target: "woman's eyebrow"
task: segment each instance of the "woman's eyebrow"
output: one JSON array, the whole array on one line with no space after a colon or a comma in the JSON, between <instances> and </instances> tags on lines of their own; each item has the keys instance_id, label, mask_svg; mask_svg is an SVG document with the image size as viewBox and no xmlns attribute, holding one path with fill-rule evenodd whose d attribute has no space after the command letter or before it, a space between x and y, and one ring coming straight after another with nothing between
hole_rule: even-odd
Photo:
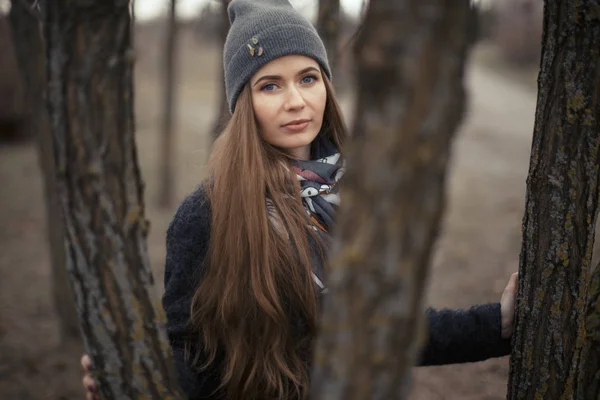
<instances>
[{"instance_id":1,"label":"woman's eyebrow","mask_svg":"<svg viewBox=\"0 0 600 400\"><path fill-rule=\"evenodd\" d=\"M264 80L280 80L282 77L279 75L265 75L261 77L252 85L255 86L259 83ZM305 68L298 72L297 76L304 74L307 72L312 71L320 72L319 69L313 66L312 66Z\"/></svg>"}]
</instances>

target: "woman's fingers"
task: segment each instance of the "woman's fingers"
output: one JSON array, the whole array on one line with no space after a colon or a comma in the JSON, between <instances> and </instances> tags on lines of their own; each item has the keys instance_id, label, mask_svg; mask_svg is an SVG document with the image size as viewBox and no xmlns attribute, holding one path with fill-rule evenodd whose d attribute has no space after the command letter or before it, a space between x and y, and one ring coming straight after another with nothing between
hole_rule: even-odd
<instances>
[{"instance_id":1,"label":"woman's fingers","mask_svg":"<svg viewBox=\"0 0 600 400\"><path fill-rule=\"evenodd\" d=\"M85 373L89 373L91 370L91 365L92 365L90 357L86 354L84 354L81 358L81 366Z\"/></svg>"},{"instance_id":2,"label":"woman's fingers","mask_svg":"<svg viewBox=\"0 0 600 400\"><path fill-rule=\"evenodd\" d=\"M86 392L86 400L100 400L100 397L98 393L98 389L92 377L91 376L86 374L83 379L83 384L85 388Z\"/></svg>"},{"instance_id":3,"label":"woman's fingers","mask_svg":"<svg viewBox=\"0 0 600 400\"><path fill-rule=\"evenodd\" d=\"M518 283L518 272L516 272L512 274L507 285L506 290L513 292L516 292Z\"/></svg>"},{"instance_id":4,"label":"woman's fingers","mask_svg":"<svg viewBox=\"0 0 600 400\"><path fill-rule=\"evenodd\" d=\"M89 375L87 374L83 376L82 382L87 392L94 393L97 391L97 387L95 382L93 378Z\"/></svg>"},{"instance_id":5,"label":"woman's fingers","mask_svg":"<svg viewBox=\"0 0 600 400\"><path fill-rule=\"evenodd\" d=\"M501 297L501 315L502 337L505 338L509 338L512 334L515 312L516 295L518 286L518 273L513 273L508 282Z\"/></svg>"},{"instance_id":6,"label":"woman's fingers","mask_svg":"<svg viewBox=\"0 0 600 400\"><path fill-rule=\"evenodd\" d=\"M85 353L81 358L80 362L83 370L84 371L84 375L82 379L82 383L86 391L86 400L100 400L100 397L98 393L98 388L96 383L91 375L92 365L91 358Z\"/></svg>"}]
</instances>

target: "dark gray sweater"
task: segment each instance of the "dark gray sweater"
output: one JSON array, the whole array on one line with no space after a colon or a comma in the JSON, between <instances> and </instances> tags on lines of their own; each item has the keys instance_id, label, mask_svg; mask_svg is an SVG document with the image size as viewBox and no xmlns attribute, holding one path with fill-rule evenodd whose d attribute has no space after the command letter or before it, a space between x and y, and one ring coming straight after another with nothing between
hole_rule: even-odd
<instances>
[{"instance_id":1,"label":"dark gray sweater","mask_svg":"<svg viewBox=\"0 0 600 400\"><path fill-rule=\"evenodd\" d=\"M190 399L217 399L221 397L213 393L220 383L220 369L218 365L200 373L187 362L184 353L187 323L190 317L191 300L203 274L202 262L207 252L210 235L210 210L207 198L203 190L199 189L186 198L179 207L167 231L167 249L164 282L165 288L163 304L167 317L167 329L182 388ZM467 310L439 310L428 309L427 316L429 327L429 340L423 351L419 365L437 365L481 361L489 358L504 356L510 354L510 340L501 339L500 303L492 303L473 307Z\"/></svg>"}]
</instances>

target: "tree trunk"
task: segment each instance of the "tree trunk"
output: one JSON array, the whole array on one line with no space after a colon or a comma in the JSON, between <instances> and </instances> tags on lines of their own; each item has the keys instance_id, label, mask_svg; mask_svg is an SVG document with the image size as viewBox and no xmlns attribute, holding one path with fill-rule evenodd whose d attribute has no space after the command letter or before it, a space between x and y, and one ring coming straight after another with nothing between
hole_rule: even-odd
<instances>
[{"instance_id":1,"label":"tree trunk","mask_svg":"<svg viewBox=\"0 0 600 400\"><path fill-rule=\"evenodd\" d=\"M330 67L334 75L337 70L338 53L337 49L338 45L340 22L340 0L319 0L319 4L317 22L317 29L325 45L328 55Z\"/></svg>"},{"instance_id":2,"label":"tree trunk","mask_svg":"<svg viewBox=\"0 0 600 400\"><path fill-rule=\"evenodd\" d=\"M167 31L165 46L164 65L164 103L162 129L162 145L160 148L161 156L159 157L161 164L160 173L159 206L167 208L171 205L175 189L174 178L173 158L175 131L174 115L176 94L175 95L176 67L177 56L176 52L178 24L177 21L176 8L177 0L170 0L170 4Z\"/></svg>"},{"instance_id":3,"label":"tree trunk","mask_svg":"<svg viewBox=\"0 0 600 400\"><path fill-rule=\"evenodd\" d=\"M133 110L133 59L130 36L132 27L127 1L114 0L108 1L73 0L69 1L48 1L44 25L46 38L48 70L48 107L55 153L57 188L66 234L67 265L76 300L86 351L92 357L95 378L103 399L170 399L181 398L164 328L164 317L154 293L154 282L149 263L146 244L148 223L144 215L143 192L135 145Z\"/></svg>"},{"instance_id":4,"label":"tree trunk","mask_svg":"<svg viewBox=\"0 0 600 400\"><path fill-rule=\"evenodd\" d=\"M80 338L79 324L66 269L66 258L64 244L64 228L57 196L53 147L44 99L45 95L45 48L41 31L41 15L24 0L18 1L12 0L9 18L12 29L12 36L18 65L25 84L26 100L28 111L26 127L30 135L36 138L38 161L43 180L47 235L50 256L53 298L58 317L61 345Z\"/></svg>"},{"instance_id":5,"label":"tree trunk","mask_svg":"<svg viewBox=\"0 0 600 400\"><path fill-rule=\"evenodd\" d=\"M591 259L598 208L600 155L600 8L595 0L561 1L545 1L541 67L538 80L538 98L527 188L520 267L518 302L508 389L508 399L598 399L599 372L597 358L600 335L597 303L600 290L598 280L592 280Z\"/></svg>"},{"instance_id":6,"label":"tree trunk","mask_svg":"<svg viewBox=\"0 0 600 400\"><path fill-rule=\"evenodd\" d=\"M221 57L220 81L219 102L219 108L217 117L213 125L213 141L217 138L228 122L230 117L230 112L228 106L225 89L224 78L223 57ZM230 25L227 10L230 0L220 0L221 8L221 23L219 27L218 41L218 45L221 50L223 50Z\"/></svg>"},{"instance_id":7,"label":"tree trunk","mask_svg":"<svg viewBox=\"0 0 600 400\"><path fill-rule=\"evenodd\" d=\"M463 78L466 55L471 42L469 25L472 17L468 0L447 2L431 0L373 0L368 7L362 32L357 40L356 54L359 98L355 112L356 121L349 152L339 224L333 246L328 281L330 292L325 300L323 317L313 365L313 399L348 400L405 398L409 390L410 372L424 340L424 288L428 273L431 250L437 235L445 202L444 185L452 138L462 118L465 105Z\"/></svg>"}]
</instances>

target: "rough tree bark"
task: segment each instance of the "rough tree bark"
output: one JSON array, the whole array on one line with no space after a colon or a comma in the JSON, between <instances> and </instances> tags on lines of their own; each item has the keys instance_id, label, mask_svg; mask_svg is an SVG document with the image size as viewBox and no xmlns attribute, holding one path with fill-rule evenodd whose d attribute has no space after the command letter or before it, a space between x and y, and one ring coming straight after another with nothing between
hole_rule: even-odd
<instances>
[{"instance_id":1,"label":"rough tree bark","mask_svg":"<svg viewBox=\"0 0 600 400\"><path fill-rule=\"evenodd\" d=\"M162 146L160 146L160 183L158 203L161 207L169 207L174 197L175 184L174 170L173 166L174 160L173 156L175 133L176 129L174 116L176 107L175 101L176 97L176 92L175 88L176 84L177 52L176 53L178 27L176 11L177 0L170 0L165 47L163 78L164 101L162 127Z\"/></svg>"},{"instance_id":2,"label":"rough tree bark","mask_svg":"<svg viewBox=\"0 0 600 400\"><path fill-rule=\"evenodd\" d=\"M312 399L349 400L405 398L409 390L410 372L424 340L424 290L432 246L436 238L445 202L444 185L452 138L462 118L465 105L463 78L466 55L471 42L469 25L473 17L467 0L447 2L434 0L372 0L367 10L363 29L356 43L356 52L359 100L355 111L356 121L349 153L340 218L333 246L328 281L330 292L325 301L320 336L317 343L312 374Z\"/></svg>"},{"instance_id":3,"label":"rough tree bark","mask_svg":"<svg viewBox=\"0 0 600 400\"><path fill-rule=\"evenodd\" d=\"M36 138L38 162L43 178L47 236L50 256L53 299L59 322L61 345L80 338L79 323L69 283L66 267L66 258L64 244L64 228L57 196L53 148L45 102L45 47L41 30L41 10L32 6L33 2L26 0L12 0L9 18L16 57L25 86L28 112L26 129Z\"/></svg>"},{"instance_id":4,"label":"rough tree bark","mask_svg":"<svg viewBox=\"0 0 600 400\"><path fill-rule=\"evenodd\" d=\"M319 0L318 13L316 27L325 45L328 55L330 67L334 74L337 69L338 51L337 52L340 23L340 0Z\"/></svg>"},{"instance_id":5,"label":"rough tree bark","mask_svg":"<svg viewBox=\"0 0 600 400\"><path fill-rule=\"evenodd\" d=\"M598 342L600 338L598 301L600 286L597 279L592 281L591 259L598 208L600 165L600 7L595 0L568 1L547 0L545 4L542 60L538 81L538 97L529 173L527 180L526 210L524 215L517 314L513 340L508 395L509 399L597 399L599 394Z\"/></svg>"},{"instance_id":6,"label":"rough tree bark","mask_svg":"<svg viewBox=\"0 0 600 400\"><path fill-rule=\"evenodd\" d=\"M155 298L153 277L150 269L146 245L148 223L144 216L143 192L134 138L133 99L133 53L130 40L132 25L127 1L117 0L107 1L72 0L67 1L48 1L44 23L47 51L48 107L55 153L58 195L66 230L67 265L76 300L86 351L93 359L94 375L103 399L170 399L181 398L164 328L164 314Z\"/></svg>"},{"instance_id":7,"label":"rough tree bark","mask_svg":"<svg viewBox=\"0 0 600 400\"><path fill-rule=\"evenodd\" d=\"M220 58L221 63L220 74L220 86L218 102L219 102L219 107L217 116L213 125L213 135L212 140L214 141L219 135L229 120L230 116L225 90L224 81L223 58ZM230 25L227 10L230 0L220 0L221 10L221 23L219 24L218 41L218 45L221 51L224 47Z\"/></svg>"}]
</instances>

